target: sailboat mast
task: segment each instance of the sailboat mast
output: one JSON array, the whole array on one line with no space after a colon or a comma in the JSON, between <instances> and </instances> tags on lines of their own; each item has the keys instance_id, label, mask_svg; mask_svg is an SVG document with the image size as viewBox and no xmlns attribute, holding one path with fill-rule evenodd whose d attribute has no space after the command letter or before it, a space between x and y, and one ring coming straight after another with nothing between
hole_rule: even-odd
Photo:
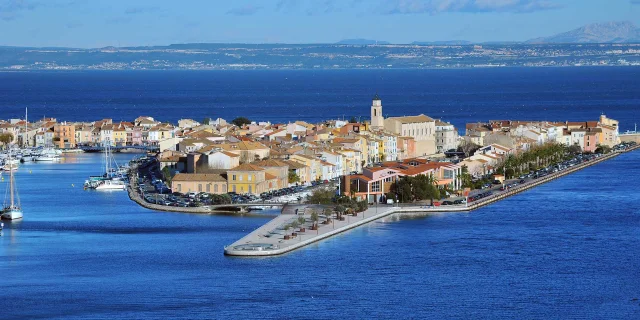
<instances>
[{"instance_id":1,"label":"sailboat mast","mask_svg":"<svg viewBox=\"0 0 640 320\"><path fill-rule=\"evenodd\" d=\"M13 160L11 156L11 149L9 144L9 161L10 181L9 180L10 187L10 208L13 208L14 206L14 184L13 171L12 164Z\"/></svg>"},{"instance_id":2,"label":"sailboat mast","mask_svg":"<svg viewBox=\"0 0 640 320\"><path fill-rule=\"evenodd\" d=\"M104 153L105 168L106 172L106 177L109 177L109 160L108 156L109 150L109 143L108 139L105 139L105 143L104 148L105 148Z\"/></svg>"},{"instance_id":3,"label":"sailboat mast","mask_svg":"<svg viewBox=\"0 0 640 320\"><path fill-rule=\"evenodd\" d=\"M25 107L25 134L24 132L25 137L23 143L24 148L29 146L28 141L28 125L27 127L28 121L28 107Z\"/></svg>"}]
</instances>

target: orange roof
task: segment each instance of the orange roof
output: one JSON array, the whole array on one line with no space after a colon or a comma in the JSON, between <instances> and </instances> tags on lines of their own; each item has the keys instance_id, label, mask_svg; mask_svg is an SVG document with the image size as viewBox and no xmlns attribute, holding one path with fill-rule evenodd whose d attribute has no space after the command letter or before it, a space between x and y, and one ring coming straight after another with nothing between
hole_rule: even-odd
<instances>
[{"instance_id":1,"label":"orange roof","mask_svg":"<svg viewBox=\"0 0 640 320\"><path fill-rule=\"evenodd\" d=\"M264 171L264 168L260 167L256 165L250 164L243 164L229 170L230 171Z\"/></svg>"},{"instance_id":2,"label":"orange roof","mask_svg":"<svg viewBox=\"0 0 640 320\"><path fill-rule=\"evenodd\" d=\"M271 174L267 172L265 174L265 180L270 180L277 179L277 177L276 176Z\"/></svg>"}]
</instances>

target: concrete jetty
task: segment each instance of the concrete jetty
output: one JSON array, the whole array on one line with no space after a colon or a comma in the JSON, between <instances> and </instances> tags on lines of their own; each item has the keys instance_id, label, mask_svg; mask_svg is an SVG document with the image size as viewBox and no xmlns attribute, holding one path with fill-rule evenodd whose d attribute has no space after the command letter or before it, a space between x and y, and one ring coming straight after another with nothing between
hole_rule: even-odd
<instances>
[{"instance_id":1,"label":"concrete jetty","mask_svg":"<svg viewBox=\"0 0 640 320\"><path fill-rule=\"evenodd\" d=\"M395 213L405 213L458 212L471 211L545 183L549 182L571 173L613 158L625 152L629 152L638 149L640 145L624 151L611 153L569 168L514 187L507 191L499 193L465 205L431 207L411 205L407 206L383 206L371 207L365 211L352 216L346 216L343 221L332 219L329 224L319 224L318 230L308 230L311 215L305 210L299 211L298 215L289 213L280 215L232 244L224 248L225 255L254 257L259 256L274 256L283 254L330 237L340 233L379 219ZM292 236L292 231L284 230L285 226L299 219L301 217L305 218L305 231Z\"/></svg>"}]
</instances>

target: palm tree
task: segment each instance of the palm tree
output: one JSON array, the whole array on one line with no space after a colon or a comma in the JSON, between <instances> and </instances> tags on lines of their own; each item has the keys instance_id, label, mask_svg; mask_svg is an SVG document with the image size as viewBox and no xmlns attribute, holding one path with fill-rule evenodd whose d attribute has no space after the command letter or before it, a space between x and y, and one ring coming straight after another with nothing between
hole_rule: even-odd
<instances>
[{"instance_id":1,"label":"palm tree","mask_svg":"<svg viewBox=\"0 0 640 320\"><path fill-rule=\"evenodd\" d=\"M331 220L332 210L329 208L325 208L323 211L324 214L326 219L326 220L327 225Z\"/></svg>"},{"instance_id":2,"label":"palm tree","mask_svg":"<svg viewBox=\"0 0 640 320\"><path fill-rule=\"evenodd\" d=\"M340 220L345 210L345 207L341 205L337 205L334 210L336 211L337 219Z\"/></svg>"},{"instance_id":3,"label":"palm tree","mask_svg":"<svg viewBox=\"0 0 640 320\"><path fill-rule=\"evenodd\" d=\"M284 227L285 233L285 239L289 236L288 234L288 230L292 227L291 226L290 224L286 224Z\"/></svg>"},{"instance_id":4,"label":"palm tree","mask_svg":"<svg viewBox=\"0 0 640 320\"><path fill-rule=\"evenodd\" d=\"M292 235L293 237L296 233L295 230L299 225L298 221L292 221L290 225L292 229Z\"/></svg>"},{"instance_id":5,"label":"palm tree","mask_svg":"<svg viewBox=\"0 0 640 320\"><path fill-rule=\"evenodd\" d=\"M313 223L312 225L312 229L314 230L318 230L318 223L317 225L319 218L318 213L314 210L312 208L311 215L311 219Z\"/></svg>"},{"instance_id":6,"label":"palm tree","mask_svg":"<svg viewBox=\"0 0 640 320\"><path fill-rule=\"evenodd\" d=\"M306 219L302 216L301 215L298 219L298 221L300 225L300 232L304 232L305 230L304 223L305 225Z\"/></svg>"}]
</instances>

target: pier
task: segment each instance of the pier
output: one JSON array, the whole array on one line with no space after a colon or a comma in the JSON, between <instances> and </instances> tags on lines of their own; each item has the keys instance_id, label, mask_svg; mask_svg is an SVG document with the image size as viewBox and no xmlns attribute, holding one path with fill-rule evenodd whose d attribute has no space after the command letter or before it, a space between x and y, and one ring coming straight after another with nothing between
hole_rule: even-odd
<instances>
[{"instance_id":1,"label":"pier","mask_svg":"<svg viewBox=\"0 0 640 320\"><path fill-rule=\"evenodd\" d=\"M616 157L623 153L633 151L640 148L640 144L624 151L607 154L596 159L585 162L578 165L514 187L507 191L499 193L465 205L460 205L432 207L413 205L378 206L369 208L365 211L352 215L345 215L344 221L331 218L328 224L318 224L318 230L308 230L311 215L305 210L299 210L300 214L283 213L239 240L224 248L224 255L249 257L262 256L274 256L283 254L335 235L396 213L424 213L447 212L469 212L559 178L585 168ZM303 226L305 232L290 232L284 228L301 217L307 222Z\"/></svg>"}]
</instances>

